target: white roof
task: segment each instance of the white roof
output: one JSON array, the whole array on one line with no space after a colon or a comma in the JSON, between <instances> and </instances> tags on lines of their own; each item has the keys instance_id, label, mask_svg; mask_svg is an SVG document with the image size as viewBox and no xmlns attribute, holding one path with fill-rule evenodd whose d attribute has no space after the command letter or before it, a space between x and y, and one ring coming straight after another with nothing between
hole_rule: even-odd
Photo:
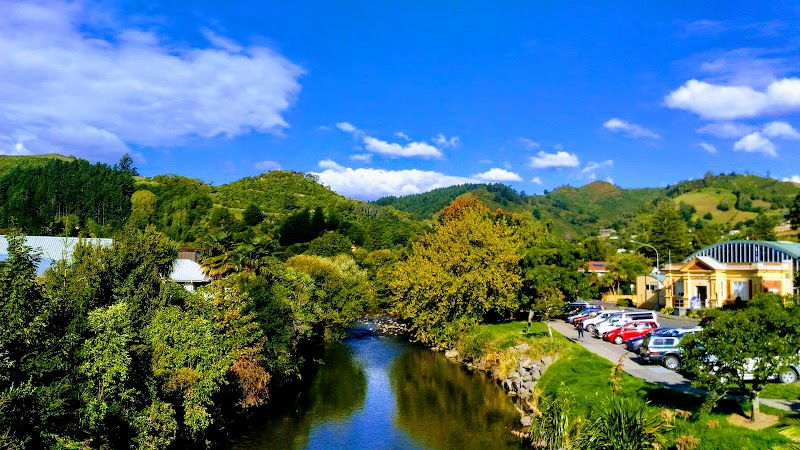
<instances>
[{"instance_id":1,"label":"white roof","mask_svg":"<svg viewBox=\"0 0 800 450\"><path fill-rule=\"evenodd\" d=\"M697 256L696 258L715 270L721 270L725 269L725 264L721 263L717 261L713 258L708 256Z\"/></svg>"},{"instance_id":2,"label":"white roof","mask_svg":"<svg viewBox=\"0 0 800 450\"><path fill-rule=\"evenodd\" d=\"M35 252L40 252L42 257L37 269L37 273L41 274L54 263L63 259L70 259L72 255L75 245L79 242L83 242L95 246L101 246L106 247L112 245L113 240L106 238L87 238L67 237L25 236L25 245L29 247ZM5 235L0 235L0 260L5 260L8 256L8 241Z\"/></svg>"},{"instance_id":3,"label":"white roof","mask_svg":"<svg viewBox=\"0 0 800 450\"><path fill-rule=\"evenodd\" d=\"M200 265L194 261L186 259L177 259L170 274L170 278L179 283L188 282L210 282L211 278L207 276Z\"/></svg>"}]
</instances>

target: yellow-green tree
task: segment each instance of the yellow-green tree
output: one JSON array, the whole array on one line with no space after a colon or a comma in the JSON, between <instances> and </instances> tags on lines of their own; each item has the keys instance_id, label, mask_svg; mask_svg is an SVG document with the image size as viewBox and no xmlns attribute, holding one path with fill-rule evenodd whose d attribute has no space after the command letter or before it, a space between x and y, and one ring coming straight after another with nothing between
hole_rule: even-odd
<instances>
[{"instance_id":1,"label":"yellow-green tree","mask_svg":"<svg viewBox=\"0 0 800 450\"><path fill-rule=\"evenodd\" d=\"M451 347L459 335L481 322L490 314L502 315L519 307L518 294L521 283L518 266L520 257L518 232L506 215L493 213L475 197L460 197L444 209L438 216L432 230L422 236L413 244L412 253L407 260L398 263L393 271L390 288L395 298L395 313L411 321L411 330L420 341L435 347Z\"/></svg>"}]
</instances>

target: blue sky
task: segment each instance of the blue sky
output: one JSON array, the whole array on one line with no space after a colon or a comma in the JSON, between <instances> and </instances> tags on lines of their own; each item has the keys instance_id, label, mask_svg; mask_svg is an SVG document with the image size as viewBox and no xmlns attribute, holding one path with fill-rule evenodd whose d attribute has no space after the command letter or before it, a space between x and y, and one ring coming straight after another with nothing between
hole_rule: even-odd
<instances>
[{"instance_id":1,"label":"blue sky","mask_svg":"<svg viewBox=\"0 0 800 450\"><path fill-rule=\"evenodd\" d=\"M129 151L142 175L173 173L195 177L217 185L278 168L314 173L336 192L362 199L408 194L470 181L502 182L530 194L567 184L577 186L604 179L623 187L657 187L700 176L707 172L747 172L800 182L800 6L792 2L615 2L549 2L365 2L122 1L40 2L0 0L0 154L63 153L112 164Z\"/></svg>"}]
</instances>

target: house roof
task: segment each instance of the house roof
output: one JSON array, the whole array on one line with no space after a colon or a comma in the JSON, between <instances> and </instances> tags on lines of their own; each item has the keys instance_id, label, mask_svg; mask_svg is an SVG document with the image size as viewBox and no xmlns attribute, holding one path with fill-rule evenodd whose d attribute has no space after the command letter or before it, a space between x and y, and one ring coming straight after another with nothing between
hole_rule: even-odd
<instances>
[{"instance_id":1,"label":"house roof","mask_svg":"<svg viewBox=\"0 0 800 450\"><path fill-rule=\"evenodd\" d=\"M211 278L205 273L200 265L194 261L186 259L177 259L170 274L170 278L179 283L190 282L210 282Z\"/></svg>"},{"instance_id":2,"label":"house roof","mask_svg":"<svg viewBox=\"0 0 800 450\"><path fill-rule=\"evenodd\" d=\"M604 261L590 261L588 262L587 263L587 270L590 272L606 272L608 263Z\"/></svg>"},{"instance_id":3,"label":"house roof","mask_svg":"<svg viewBox=\"0 0 800 450\"><path fill-rule=\"evenodd\" d=\"M25 236L25 245L34 251L41 253L41 259L37 267L37 274L42 274L52 265L59 260L71 258L75 245L79 242L83 242L95 246L101 246L106 247L112 245L113 240L105 238L87 238L65 237L33 236ZM0 235L0 261L5 261L8 257L8 241L6 235Z\"/></svg>"},{"instance_id":4,"label":"house roof","mask_svg":"<svg viewBox=\"0 0 800 450\"><path fill-rule=\"evenodd\" d=\"M800 243L785 241L768 241L746 240L731 240L714 244L697 251L686 257L683 261L684 264L697 256L710 254L714 249L737 245L745 244L753 247L762 246L774 249L788 255L796 260L800 260ZM737 261L741 263L746 261Z\"/></svg>"}]
</instances>

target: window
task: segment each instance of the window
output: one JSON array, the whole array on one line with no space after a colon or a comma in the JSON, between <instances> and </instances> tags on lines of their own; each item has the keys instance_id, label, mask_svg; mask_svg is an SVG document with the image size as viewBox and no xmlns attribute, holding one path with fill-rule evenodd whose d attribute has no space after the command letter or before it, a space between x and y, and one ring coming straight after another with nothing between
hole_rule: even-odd
<instances>
[{"instance_id":1,"label":"window","mask_svg":"<svg viewBox=\"0 0 800 450\"><path fill-rule=\"evenodd\" d=\"M732 294L731 292L733 298L739 298L742 300L748 300L748 281L733 281L731 289L732 289Z\"/></svg>"}]
</instances>

